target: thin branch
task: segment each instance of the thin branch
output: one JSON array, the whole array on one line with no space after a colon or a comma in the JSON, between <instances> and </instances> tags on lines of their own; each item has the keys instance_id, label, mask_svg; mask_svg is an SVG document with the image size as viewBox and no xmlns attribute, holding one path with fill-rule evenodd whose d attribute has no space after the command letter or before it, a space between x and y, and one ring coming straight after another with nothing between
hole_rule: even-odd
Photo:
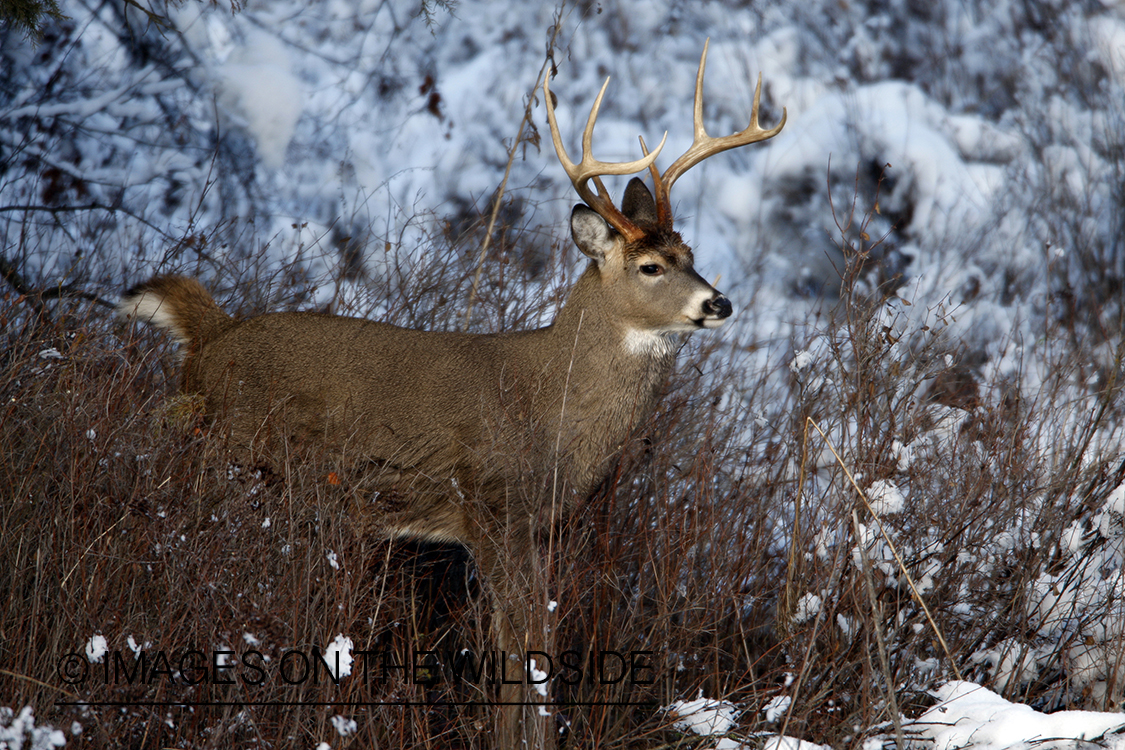
<instances>
[{"instance_id":1,"label":"thin branch","mask_svg":"<svg viewBox=\"0 0 1125 750\"><path fill-rule=\"evenodd\" d=\"M495 226L517 150L523 141L525 129L532 119L532 109L537 99L537 92L549 65L554 65L551 55L562 24L556 22L548 46L548 55L542 65L528 99L514 142L509 150L508 159L503 179L497 191L489 222L478 258L477 267L466 308L461 330L467 330L470 321L472 309L476 298L484 264L491 241Z\"/></svg>"},{"instance_id":2,"label":"thin branch","mask_svg":"<svg viewBox=\"0 0 1125 750\"><path fill-rule=\"evenodd\" d=\"M0 257L0 276L35 309L36 313L42 316L47 312L42 303L45 300L65 298L83 299L111 310L116 309L116 305L112 302L104 299L95 294L78 289L73 285L63 285L42 289L33 288L6 259Z\"/></svg>"},{"instance_id":3,"label":"thin branch","mask_svg":"<svg viewBox=\"0 0 1125 750\"><path fill-rule=\"evenodd\" d=\"M821 436L836 461L857 493L859 498L878 526L881 535L888 546L906 581L916 603L920 606L933 632L944 652L957 679L962 680L963 678L944 636L922 596L901 554L883 525L881 518L871 506L865 494L858 484L853 474L828 436L812 417L806 417L807 424L812 426Z\"/></svg>"},{"instance_id":4,"label":"thin branch","mask_svg":"<svg viewBox=\"0 0 1125 750\"><path fill-rule=\"evenodd\" d=\"M17 211L32 212L45 212L54 214L59 213L97 210L101 210L111 213L119 212L139 222L158 233L164 238L170 240L175 239L162 229L125 208L109 206L95 202L83 205L58 206L36 205L22 205L0 206L0 213Z\"/></svg>"}]
</instances>

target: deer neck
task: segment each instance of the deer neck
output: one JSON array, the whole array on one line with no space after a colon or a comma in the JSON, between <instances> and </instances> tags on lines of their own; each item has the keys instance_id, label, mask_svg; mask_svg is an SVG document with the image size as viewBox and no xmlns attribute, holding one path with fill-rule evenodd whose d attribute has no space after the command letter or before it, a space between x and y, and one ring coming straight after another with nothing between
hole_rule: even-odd
<instances>
[{"instance_id":1,"label":"deer neck","mask_svg":"<svg viewBox=\"0 0 1125 750\"><path fill-rule=\"evenodd\" d=\"M581 357L597 371L596 360L616 368L659 371L661 378L668 373L673 363L676 350L680 343L680 336L645 331L632 327L620 317L619 312L604 293L602 276L595 264L591 263L573 287L566 302L549 329L555 345L571 350L576 358Z\"/></svg>"},{"instance_id":2,"label":"deer neck","mask_svg":"<svg viewBox=\"0 0 1125 750\"><path fill-rule=\"evenodd\" d=\"M591 491L611 457L617 453L652 412L665 381L673 366L678 339L653 341L631 330L609 308L600 288L602 281L596 268L592 264L575 285L553 324L544 331L543 352L554 364L548 369L557 380L551 392L565 395L565 400L553 403L551 420L563 436L564 450L572 456L572 486L582 493Z\"/></svg>"}]
</instances>

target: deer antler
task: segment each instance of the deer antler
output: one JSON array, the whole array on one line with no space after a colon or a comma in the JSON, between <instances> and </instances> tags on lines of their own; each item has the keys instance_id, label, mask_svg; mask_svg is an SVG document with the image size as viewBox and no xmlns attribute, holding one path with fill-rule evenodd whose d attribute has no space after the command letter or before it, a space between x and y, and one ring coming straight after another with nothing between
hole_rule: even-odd
<instances>
[{"instance_id":1,"label":"deer antler","mask_svg":"<svg viewBox=\"0 0 1125 750\"><path fill-rule=\"evenodd\" d=\"M681 156L657 180L655 167L650 168L654 178L659 222L671 225L670 191L674 182L688 170L705 159L726 150L772 138L780 132L786 123L787 115L784 107L781 122L770 130L763 130L759 124L759 110L761 91L761 77L760 73L755 91L750 124L745 130L729 136L718 138L709 137L704 127L702 95L704 74L709 43L709 38L705 43L697 75L694 103L694 137L692 146ZM648 155L642 140L642 150Z\"/></svg>"},{"instance_id":2,"label":"deer antler","mask_svg":"<svg viewBox=\"0 0 1125 750\"><path fill-rule=\"evenodd\" d=\"M645 157L635 161L618 163L597 161L592 155L592 137L594 127L603 98L609 82L608 77L592 107L582 138L582 155L580 163L576 165L568 156L563 145L556 119L548 74L543 83L549 124L556 152L576 191L585 203L595 211L629 241L635 241L645 233L614 205L599 176L632 174L651 167L666 141L667 134L653 153L645 152ZM592 179L597 189L597 195L591 190L588 183Z\"/></svg>"}]
</instances>

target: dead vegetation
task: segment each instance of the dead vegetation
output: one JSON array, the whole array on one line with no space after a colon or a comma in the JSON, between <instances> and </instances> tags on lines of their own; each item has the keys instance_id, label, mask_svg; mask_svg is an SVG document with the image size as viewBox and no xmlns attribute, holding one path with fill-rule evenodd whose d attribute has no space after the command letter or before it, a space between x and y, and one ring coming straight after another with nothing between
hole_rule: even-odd
<instances>
[{"instance_id":1,"label":"dead vegetation","mask_svg":"<svg viewBox=\"0 0 1125 750\"><path fill-rule=\"evenodd\" d=\"M927 702L925 688L960 675L1040 708L1120 706L1120 652L1113 624L1122 602L1103 586L1120 569L1121 520L1107 501L1125 477L1111 450L1122 405L1114 377L1075 383L1070 362L1060 361L1029 395L1025 382L989 382L935 327L904 316L904 301L865 282L859 257L838 304L770 373L746 368L746 347L736 340L693 340L682 353L659 412L573 519L539 539L554 603L542 616L557 639L550 684L563 747L710 746L675 729L665 705L702 694L741 706L734 737L774 731L846 748L873 734L895 739L895 715L914 716ZM481 584L468 556L458 547L383 540L371 534L363 508L371 503L345 462L302 447L274 456L232 456L190 403L176 398L174 349L152 333L122 328L101 308L78 298L31 300L9 292L0 306L0 476L0 589L10 592L1 605L0 691L13 706L32 705L41 723L84 728L72 743L92 747L372 746L492 747L486 716L497 686L471 673L490 653ZM459 326L478 258L438 233L423 265L370 284L359 311L439 328ZM556 305L571 260L555 245L546 277L557 287L527 281L511 263L487 262L478 287L473 326L488 330L535 325ZM366 653L338 683L317 659L340 634ZM787 711L768 722L762 709L776 696L792 697ZM90 662L85 648L97 633L107 641L103 662Z\"/></svg>"}]
</instances>

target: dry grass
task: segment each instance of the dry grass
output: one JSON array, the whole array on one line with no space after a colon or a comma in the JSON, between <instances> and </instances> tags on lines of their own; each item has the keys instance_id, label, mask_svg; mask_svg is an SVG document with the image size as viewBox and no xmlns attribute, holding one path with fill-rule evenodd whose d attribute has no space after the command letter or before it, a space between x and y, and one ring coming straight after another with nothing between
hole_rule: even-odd
<instances>
[{"instance_id":1,"label":"dry grass","mask_svg":"<svg viewBox=\"0 0 1125 750\"><path fill-rule=\"evenodd\" d=\"M1072 379L1060 373L1034 400L1016 398L1019 383L985 383L938 334L894 327L898 300L863 290L864 263L855 262L837 310L801 344L818 353L805 368L766 373L745 370L740 346L702 337L686 347L658 414L625 452L615 472L572 518L541 540L556 609L545 616L558 652L641 654L643 683L552 682L567 747L698 747L705 741L679 733L661 706L702 693L744 706L735 736L776 730L843 748L872 733L892 733L896 710L911 716L925 703L924 687L959 674L987 682L996 667L980 655L1002 643L1035 640L1029 599L1039 576L1061 565L1060 538L1075 520L1088 519L1123 478L1122 467L1090 460L1092 440L1121 410L1113 382L1084 392L1091 416L1074 421ZM0 452L0 590L11 592L0 605L0 692L12 706L33 705L41 723L85 728L77 743L93 747L389 747L491 747L486 706L495 689L448 677L464 653L487 654L484 599L471 562L460 548L381 540L370 532L369 500L345 461L302 448L276 455L232 455L186 400L174 398L176 371L171 346L149 332L122 329L100 308L63 298L36 307L11 294L1 302ZM471 326L478 331L518 328L545 322L565 290L569 260L556 244L504 232L484 267ZM430 329L458 327L476 270L473 232L458 241L437 233L422 264L371 280L358 311ZM323 651L339 633L370 653L368 680L359 669L336 685L323 671L292 686L280 678L285 653ZM1095 705L1095 696L1068 682L1065 643L1026 679L1007 680L997 688L1038 706ZM884 513L883 532L846 477L845 466L864 490L880 479L908 490L910 513ZM211 669L198 685L175 665L191 651L234 651L232 671ZM144 646L149 670L163 653L169 666L149 684L129 684L122 671L136 668L128 638ZM82 653L97 632L107 638L109 681ZM384 651L398 657L433 650L417 670L381 669ZM768 723L760 710L779 694L794 698L784 718ZM284 295L304 282L295 274L257 286ZM522 266L515 247L541 247L544 267ZM343 738L332 723L336 715L356 719L358 732ZM216 279L241 289L251 281L229 271ZM801 609L807 593L820 598L819 615ZM86 680L66 679L81 664Z\"/></svg>"}]
</instances>

